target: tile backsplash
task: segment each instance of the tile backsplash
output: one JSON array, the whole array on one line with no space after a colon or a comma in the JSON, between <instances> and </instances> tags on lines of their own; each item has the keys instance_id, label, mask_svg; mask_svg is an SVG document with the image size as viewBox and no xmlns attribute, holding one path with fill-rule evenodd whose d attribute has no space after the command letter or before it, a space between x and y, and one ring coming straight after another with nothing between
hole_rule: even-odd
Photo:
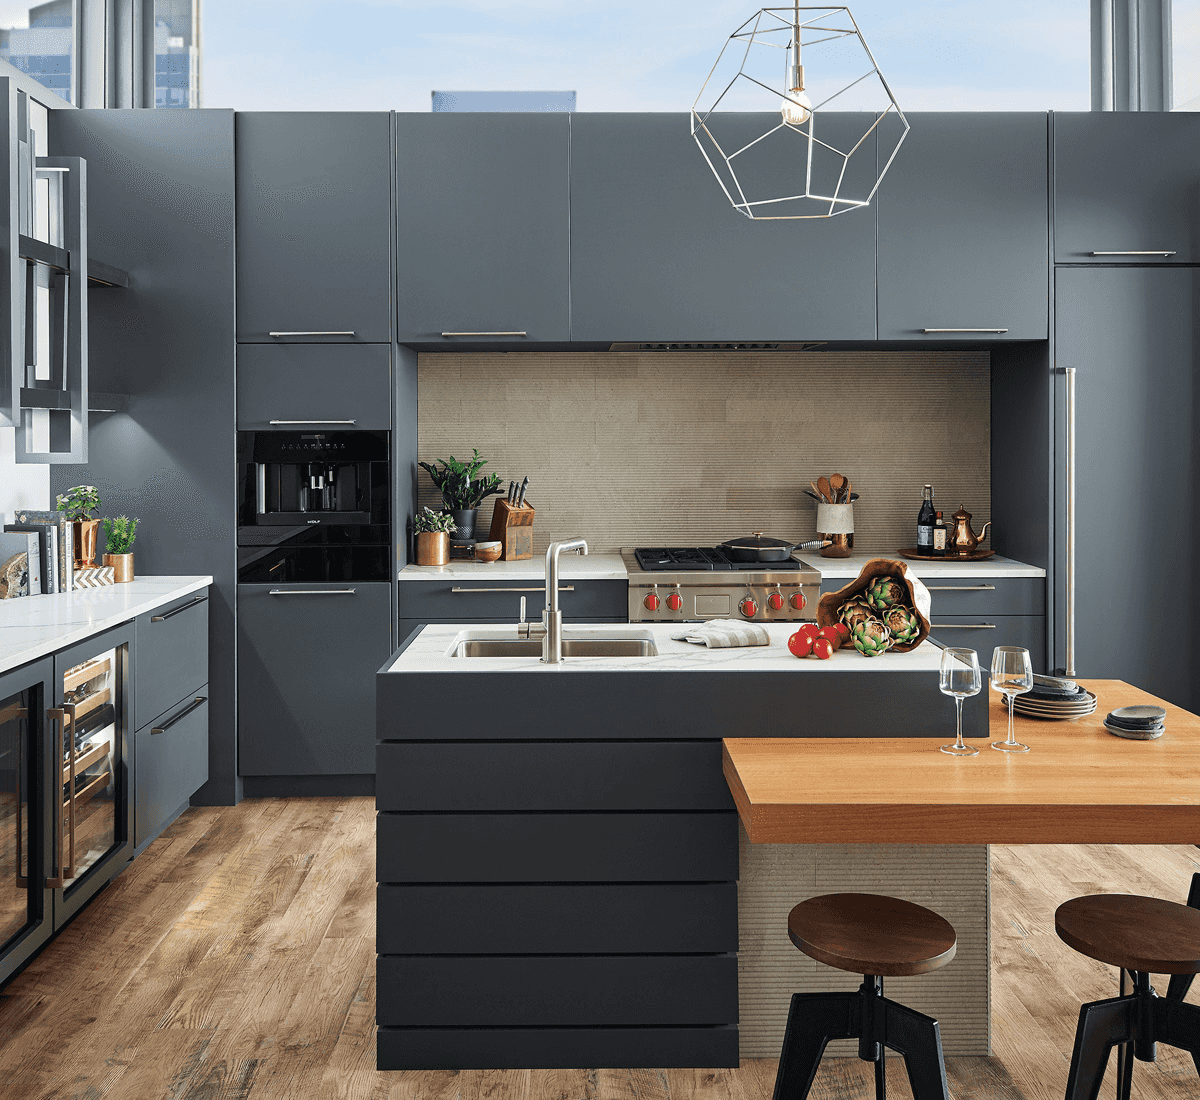
<instances>
[{"instance_id":1,"label":"tile backsplash","mask_svg":"<svg viewBox=\"0 0 1200 1100\"><path fill-rule=\"evenodd\" d=\"M843 473L861 496L855 505L855 549L888 554L915 543L915 520L925 482L935 485L937 506L948 515L962 505L974 514L976 530L990 514L990 359L987 352L941 351L427 353L419 357L419 456L424 462L478 450L505 482L530 477L528 500L537 508L533 551L540 554L553 539L581 536L598 552L639 545L710 545L754 531L798 540L815 535L815 505L801 490L822 474ZM424 471L418 471L419 504L440 507L440 497ZM491 499L479 512L484 536L491 520Z\"/></svg>"}]
</instances>

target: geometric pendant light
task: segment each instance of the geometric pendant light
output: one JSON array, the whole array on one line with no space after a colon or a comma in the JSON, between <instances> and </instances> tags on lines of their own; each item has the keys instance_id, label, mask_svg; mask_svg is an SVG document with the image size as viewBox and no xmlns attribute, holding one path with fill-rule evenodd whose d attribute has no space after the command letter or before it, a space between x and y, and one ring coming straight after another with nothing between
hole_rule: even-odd
<instances>
[{"instance_id":1,"label":"geometric pendant light","mask_svg":"<svg viewBox=\"0 0 1200 1100\"><path fill-rule=\"evenodd\" d=\"M728 38L691 110L691 133L734 209L751 219L829 218L869 205L910 128L848 7L802 7L797 5L759 9Z\"/></svg>"}]
</instances>

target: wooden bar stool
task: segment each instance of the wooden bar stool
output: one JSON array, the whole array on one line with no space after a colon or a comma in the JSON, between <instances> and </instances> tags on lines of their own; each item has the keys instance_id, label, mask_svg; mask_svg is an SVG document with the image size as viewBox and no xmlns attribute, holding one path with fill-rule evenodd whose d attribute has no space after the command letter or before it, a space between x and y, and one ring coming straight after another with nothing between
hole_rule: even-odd
<instances>
[{"instance_id":1,"label":"wooden bar stool","mask_svg":"<svg viewBox=\"0 0 1200 1100\"><path fill-rule=\"evenodd\" d=\"M1056 932L1065 943L1082 954L1120 968L1120 996L1081 1006L1066 1093L1067 1100L1096 1100L1113 1046L1119 1046L1117 1100L1129 1100L1133 1060L1155 1061L1158 1041L1188 1051L1200 1072L1200 1007L1182 1002L1194 974L1200 973L1200 911L1189 903L1200 899L1195 877L1188 905L1137 895L1103 894L1078 897L1062 904L1055 913ZM1159 997L1150 982L1150 974L1173 974L1167 997ZM1133 977L1133 992L1127 992L1126 971Z\"/></svg>"},{"instance_id":2,"label":"wooden bar stool","mask_svg":"<svg viewBox=\"0 0 1200 1100\"><path fill-rule=\"evenodd\" d=\"M826 965L865 976L857 992L793 994L774 1091L774 1100L803 1100L807 1097L826 1046L831 1039L858 1038L858 1057L874 1063L876 1100L885 1100L884 1047L902 1053L915 1100L949 1100L938 1021L883 996L883 977L916 975L931 972L951 962L956 952L956 932L944 918L922 906L886 896L842 892L810 898L791 909L788 920L789 935L796 948Z\"/></svg>"}]
</instances>

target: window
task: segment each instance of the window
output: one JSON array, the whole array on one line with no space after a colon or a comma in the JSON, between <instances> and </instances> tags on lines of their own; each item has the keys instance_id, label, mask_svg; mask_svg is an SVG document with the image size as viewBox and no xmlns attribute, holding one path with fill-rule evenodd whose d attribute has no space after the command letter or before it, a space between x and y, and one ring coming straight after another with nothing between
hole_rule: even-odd
<instances>
[{"instance_id":1,"label":"window","mask_svg":"<svg viewBox=\"0 0 1200 1100\"><path fill-rule=\"evenodd\" d=\"M1172 60L1173 110L1200 111L1200 0L1172 0Z\"/></svg>"},{"instance_id":2,"label":"window","mask_svg":"<svg viewBox=\"0 0 1200 1100\"><path fill-rule=\"evenodd\" d=\"M155 62L154 107L159 108L194 108L200 105L199 0L154 0L154 50Z\"/></svg>"},{"instance_id":3,"label":"window","mask_svg":"<svg viewBox=\"0 0 1200 1100\"><path fill-rule=\"evenodd\" d=\"M27 3L0 0L0 57L68 101L75 102L72 72L72 61L75 35L74 20L75 0L55 0L31 6Z\"/></svg>"}]
</instances>

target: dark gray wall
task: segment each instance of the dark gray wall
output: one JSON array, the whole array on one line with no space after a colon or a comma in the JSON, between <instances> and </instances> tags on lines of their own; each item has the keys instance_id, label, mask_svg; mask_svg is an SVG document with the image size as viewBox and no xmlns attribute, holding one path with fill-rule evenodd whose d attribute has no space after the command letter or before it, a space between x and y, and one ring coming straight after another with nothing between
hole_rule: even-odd
<instances>
[{"instance_id":1,"label":"dark gray wall","mask_svg":"<svg viewBox=\"0 0 1200 1100\"><path fill-rule=\"evenodd\" d=\"M210 779L192 801L227 805L241 797L236 768L234 589L235 580L234 239L234 144L232 111L52 111L50 118L50 153L83 156L88 162L90 255L130 272L129 288L90 290L90 371L93 390L129 394L129 413L92 416L89 464L52 467L51 494L81 482L98 485L105 515L128 514L142 519L133 553L139 574L212 574L210 606Z\"/></svg>"}]
</instances>

